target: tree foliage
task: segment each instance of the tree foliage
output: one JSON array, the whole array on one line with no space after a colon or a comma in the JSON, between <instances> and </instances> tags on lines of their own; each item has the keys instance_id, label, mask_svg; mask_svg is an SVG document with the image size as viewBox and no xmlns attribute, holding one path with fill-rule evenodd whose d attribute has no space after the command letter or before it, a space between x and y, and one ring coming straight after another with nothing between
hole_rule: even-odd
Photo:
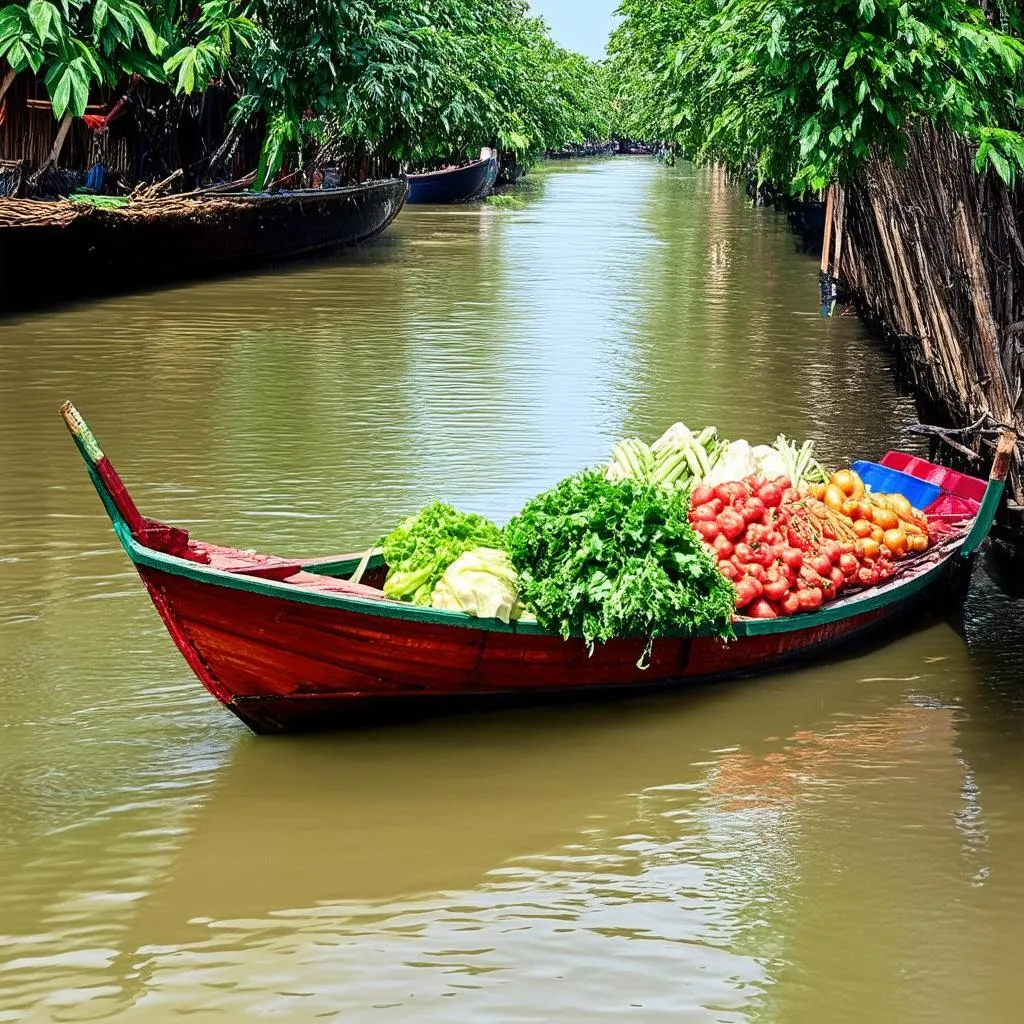
<instances>
[{"instance_id":1,"label":"tree foliage","mask_svg":"<svg viewBox=\"0 0 1024 1024\"><path fill-rule=\"evenodd\" d=\"M801 192L846 179L875 152L902 161L909 131L923 120L976 141L979 168L989 165L1008 182L1024 169L1024 100L1024 43L1020 42L1021 16L1015 4L991 4L988 13L973 0L624 0L619 12L624 20L612 39L612 74L619 116L632 128L677 141L694 160L718 162Z\"/></svg>"},{"instance_id":2,"label":"tree foliage","mask_svg":"<svg viewBox=\"0 0 1024 1024\"><path fill-rule=\"evenodd\" d=\"M543 150L608 136L609 97L602 68L554 44L543 21L530 16L525 0L228 0L14 0L0 9L0 54L16 73L29 70L43 76L57 117L83 114L91 92L137 74L180 95L200 93L215 81L228 81L238 98L233 118L241 124L257 119L266 127L259 178L272 176L286 156L313 138L347 150L370 151L404 160L427 161L494 144L528 159Z\"/></svg>"}]
</instances>

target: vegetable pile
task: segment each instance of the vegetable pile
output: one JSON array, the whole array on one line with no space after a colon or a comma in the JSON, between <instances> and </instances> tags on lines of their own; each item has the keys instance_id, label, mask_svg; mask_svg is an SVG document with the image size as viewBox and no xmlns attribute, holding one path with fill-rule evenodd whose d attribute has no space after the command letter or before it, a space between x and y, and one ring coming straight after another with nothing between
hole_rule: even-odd
<instances>
[{"instance_id":1,"label":"vegetable pile","mask_svg":"<svg viewBox=\"0 0 1024 1024\"><path fill-rule=\"evenodd\" d=\"M734 615L765 619L813 611L848 591L880 584L892 577L900 560L927 550L931 542L928 518L901 495L870 493L856 472L845 468L829 477L814 458L811 441L799 445L780 435L772 445L751 446L746 440L724 441L713 426L695 434L678 422L650 445L633 437L615 445L609 465L581 471L528 502L503 530L487 519L437 502L403 521L382 543L389 571L383 590L388 597L507 622L528 616L565 637L582 636L588 645L628 636L654 638L670 634L732 636Z\"/></svg>"},{"instance_id":2,"label":"vegetable pile","mask_svg":"<svg viewBox=\"0 0 1024 1024\"><path fill-rule=\"evenodd\" d=\"M674 632L732 635L732 589L702 545L687 518L688 506L684 495L631 479L612 484L598 471L588 470L572 476L530 501L506 528L507 545L521 585L521 599L532 608L541 624L566 636L582 635L587 644L624 636L654 637Z\"/></svg>"}]
</instances>

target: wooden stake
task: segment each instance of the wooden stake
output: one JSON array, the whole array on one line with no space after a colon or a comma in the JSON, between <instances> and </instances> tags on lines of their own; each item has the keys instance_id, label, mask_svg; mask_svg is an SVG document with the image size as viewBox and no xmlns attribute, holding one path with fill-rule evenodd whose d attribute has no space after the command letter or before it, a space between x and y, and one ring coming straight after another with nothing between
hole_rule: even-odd
<instances>
[{"instance_id":1,"label":"wooden stake","mask_svg":"<svg viewBox=\"0 0 1024 1024\"><path fill-rule=\"evenodd\" d=\"M8 71L0 85L0 102L8 90L13 83L16 77L16 72L12 69Z\"/></svg>"},{"instance_id":2,"label":"wooden stake","mask_svg":"<svg viewBox=\"0 0 1024 1024\"><path fill-rule=\"evenodd\" d=\"M827 194L825 213L824 236L823 241L821 265L821 272L826 273L828 269L832 234L833 194L833 187L829 186Z\"/></svg>"}]
</instances>

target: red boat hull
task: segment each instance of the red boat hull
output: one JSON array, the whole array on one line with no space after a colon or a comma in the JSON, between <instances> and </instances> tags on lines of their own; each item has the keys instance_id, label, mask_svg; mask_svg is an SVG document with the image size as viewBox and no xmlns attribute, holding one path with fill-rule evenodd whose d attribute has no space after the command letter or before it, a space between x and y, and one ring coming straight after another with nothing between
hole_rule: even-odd
<instances>
[{"instance_id":1,"label":"red boat hull","mask_svg":"<svg viewBox=\"0 0 1024 1024\"><path fill-rule=\"evenodd\" d=\"M322 729L407 707L414 697L419 708L440 698L533 697L591 689L628 689L744 676L808 658L881 625L897 614L905 621L908 609L904 602L801 630L742 637L728 644L713 638L666 637L654 643L646 669L638 668L646 647L643 640L620 640L596 647L591 656L583 642L550 636L463 629L384 618L214 586L140 565L140 573L175 642L207 689L254 731L264 733Z\"/></svg>"}]
</instances>

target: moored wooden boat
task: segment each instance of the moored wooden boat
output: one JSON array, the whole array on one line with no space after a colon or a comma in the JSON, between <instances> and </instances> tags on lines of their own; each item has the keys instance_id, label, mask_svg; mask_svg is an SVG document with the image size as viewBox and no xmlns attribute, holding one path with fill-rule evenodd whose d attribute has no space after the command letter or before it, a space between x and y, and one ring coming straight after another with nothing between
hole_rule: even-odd
<instances>
[{"instance_id":1,"label":"moored wooden boat","mask_svg":"<svg viewBox=\"0 0 1024 1024\"><path fill-rule=\"evenodd\" d=\"M131 202L117 209L64 199L55 201L0 199L0 307L10 307L73 296L119 291L129 287L202 276L322 252L363 242L386 228L400 211L408 195L408 182L400 178L350 187L261 194L211 191Z\"/></svg>"},{"instance_id":2,"label":"moored wooden boat","mask_svg":"<svg viewBox=\"0 0 1024 1024\"><path fill-rule=\"evenodd\" d=\"M410 701L520 696L693 682L753 674L812 657L874 629L905 620L910 606L934 599L946 592L988 535L1002 492L1014 439L1005 437L976 516L926 553L900 563L900 572L889 583L831 602L815 612L777 620L736 619L736 640L726 643L710 636L668 636L655 641L644 669L645 638L623 638L588 650L582 639L565 640L534 623L504 623L387 600L380 589L387 567L372 559L360 583L349 581L361 561L359 555L306 559L256 554L192 540L185 531L143 516L78 412L67 402L61 410L119 538L179 650L207 690L256 732L288 732L343 723L369 707L398 710Z\"/></svg>"},{"instance_id":3,"label":"moored wooden boat","mask_svg":"<svg viewBox=\"0 0 1024 1024\"><path fill-rule=\"evenodd\" d=\"M459 167L421 174L408 174L410 187L408 203L413 204L445 204L469 201L484 194L494 185L498 172L497 159L492 155L488 155L472 163Z\"/></svg>"}]
</instances>

